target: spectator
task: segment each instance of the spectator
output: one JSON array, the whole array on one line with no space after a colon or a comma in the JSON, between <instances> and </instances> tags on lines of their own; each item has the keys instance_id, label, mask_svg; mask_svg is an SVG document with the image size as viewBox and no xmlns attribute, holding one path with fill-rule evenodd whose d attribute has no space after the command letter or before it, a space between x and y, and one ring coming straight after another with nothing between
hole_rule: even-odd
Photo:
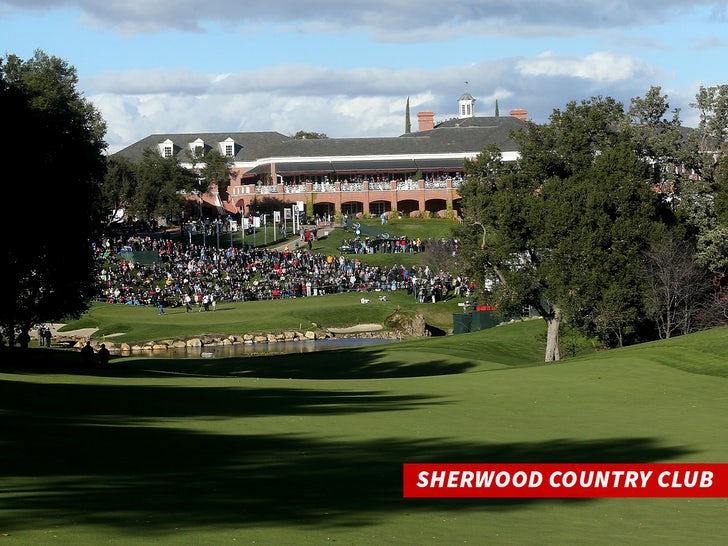
<instances>
[{"instance_id":1,"label":"spectator","mask_svg":"<svg viewBox=\"0 0 728 546\"><path fill-rule=\"evenodd\" d=\"M101 365L107 365L109 362L110 357L110 353L108 349L106 348L105 344L102 343L99 350L98 354L99 358L99 361Z\"/></svg>"},{"instance_id":2,"label":"spectator","mask_svg":"<svg viewBox=\"0 0 728 546\"><path fill-rule=\"evenodd\" d=\"M85 346L82 348L81 353L82 359L85 364L93 364L94 359L95 355L95 352L91 344L90 340L87 340Z\"/></svg>"}]
</instances>

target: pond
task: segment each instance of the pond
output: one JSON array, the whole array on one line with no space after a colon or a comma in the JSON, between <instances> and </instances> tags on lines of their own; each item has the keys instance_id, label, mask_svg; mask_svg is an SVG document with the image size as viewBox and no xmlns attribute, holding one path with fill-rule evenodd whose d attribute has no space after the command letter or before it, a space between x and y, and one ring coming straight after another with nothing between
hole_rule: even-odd
<instances>
[{"instance_id":1,"label":"pond","mask_svg":"<svg viewBox=\"0 0 728 546\"><path fill-rule=\"evenodd\" d=\"M241 356L255 356L269 354L307 353L346 348L354 348L380 344L395 343L399 340L377 338L342 338L336 339L267 343L224 345L203 347L174 348L162 351L135 351L124 355L130 354L136 357L171 358L219 358Z\"/></svg>"}]
</instances>

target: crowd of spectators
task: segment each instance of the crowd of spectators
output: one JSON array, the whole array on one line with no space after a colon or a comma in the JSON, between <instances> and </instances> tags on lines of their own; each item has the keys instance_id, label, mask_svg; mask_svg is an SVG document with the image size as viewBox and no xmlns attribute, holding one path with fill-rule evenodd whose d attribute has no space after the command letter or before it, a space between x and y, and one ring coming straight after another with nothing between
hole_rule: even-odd
<instances>
[{"instance_id":1,"label":"crowd of spectators","mask_svg":"<svg viewBox=\"0 0 728 546\"><path fill-rule=\"evenodd\" d=\"M352 253L361 254L388 253L406 253L411 254L425 251L425 242L420 239L413 240L405 237L394 238L381 239L373 238L364 238L344 239L342 242L342 247L350 249Z\"/></svg>"},{"instance_id":2,"label":"crowd of spectators","mask_svg":"<svg viewBox=\"0 0 728 546\"><path fill-rule=\"evenodd\" d=\"M112 303L157 306L162 310L166 307L186 306L187 295L198 311L206 310L203 300L219 302L240 302L252 300L317 296L341 292L359 292L405 290L420 302L433 302L465 294L470 288L467 279L442 271L434 271L428 266L407 268L402 265L382 267L367 264L358 254L334 256L315 253L306 247L274 250L250 247L245 249L233 248L220 249L187 244L178 240L147 237L110 238L94 245L100 290L96 299ZM153 260L137 261L131 257L137 253L153 256ZM420 251L420 246L413 243L398 252Z\"/></svg>"}]
</instances>

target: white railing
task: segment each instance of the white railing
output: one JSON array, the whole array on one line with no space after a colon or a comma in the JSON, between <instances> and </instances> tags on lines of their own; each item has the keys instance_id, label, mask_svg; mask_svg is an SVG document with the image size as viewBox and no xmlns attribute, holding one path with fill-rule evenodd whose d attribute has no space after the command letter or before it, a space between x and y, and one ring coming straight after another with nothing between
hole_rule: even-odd
<instances>
[{"instance_id":1,"label":"white railing","mask_svg":"<svg viewBox=\"0 0 728 546\"><path fill-rule=\"evenodd\" d=\"M307 184L300 184L296 185L284 185L281 190L279 185L259 185L255 186L255 194L273 194L283 192L287 194L293 194L308 193ZM435 189L443 189L448 187L448 181L451 181L452 188L458 188L463 184L463 179L459 177L450 179L424 180L424 188L428 190ZM331 182L313 183L311 186L311 192L316 193L331 193L336 192L336 184ZM401 191L414 191L420 189L420 181L406 180L398 180L396 183L396 190ZM364 182L340 182L340 191L345 192L359 192L364 191ZM383 182L369 181L368 188L371 191L392 191L392 181L387 181Z\"/></svg>"},{"instance_id":2,"label":"white railing","mask_svg":"<svg viewBox=\"0 0 728 546\"><path fill-rule=\"evenodd\" d=\"M411 180L406 180L404 181L399 181L397 184L397 190L419 190L419 182Z\"/></svg>"}]
</instances>

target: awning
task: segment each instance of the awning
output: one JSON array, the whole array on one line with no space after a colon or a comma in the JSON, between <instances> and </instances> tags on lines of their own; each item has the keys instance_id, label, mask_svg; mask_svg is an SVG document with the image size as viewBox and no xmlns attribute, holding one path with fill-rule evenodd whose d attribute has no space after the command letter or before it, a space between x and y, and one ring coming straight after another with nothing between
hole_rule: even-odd
<instances>
[{"instance_id":1,"label":"awning","mask_svg":"<svg viewBox=\"0 0 728 546\"><path fill-rule=\"evenodd\" d=\"M245 205L244 199L240 199L235 203L235 207L239 209L244 207Z\"/></svg>"},{"instance_id":2,"label":"awning","mask_svg":"<svg viewBox=\"0 0 728 546\"><path fill-rule=\"evenodd\" d=\"M283 162L271 164L267 163L259 165L242 174L243 179L271 173L274 167L276 173L282 176L308 175L348 174L371 173L415 172L419 170L426 172L455 171L463 171L464 160L460 158L432 159L400 159L378 160L362 158L357 160L307 161Z\"/></svg>"},{"instance_id":3,"label":"awning","mask_svg":"<svg viewBox=\"0 0 728 546\"><path fill-rule=\"evenodd\" d=\"M378 160L373 160L362 159L358 160L340 161L333 160L332 164L335 172L343 174L352 173L362 173L371 172L384 173L401 171L406 172L415 172L417 168L414 161L410 159Z\"/></svg>"},{"instance_id":4,"label":"awning","mask_svg":"<svg viewBox=\"0 0 728 546\"><path fill-rule=\"evenodd\" d=\"M449 158L445 159L415 159L418 170L432 172L458 170L463 170L464 166L464 159L460 158Z\"/></svg>"},{"instance_id":5,"label":"awning","mask_svg":"<svg viewBox=\"0 0 728 546\"><path fill-rule=\"evenodd\" d=\"M331 174L334 170L330 161L319 161L317 162L289 162L275 163L275 169L276 173L283 175L312 174ZM266 172L270 172L270 169Z\"/></svg>"},{"instance_id":6,"label":"awning","mask_svg":"<svg viewBox=\"0 0 728 546\"><path fill-rule=\"evenodd\" d=\"M262 174L270 174L271 170L270 164L263 164L255 167L241 174L242 178L247 178L256 176Z\"/></svg>"}]
</instances>

